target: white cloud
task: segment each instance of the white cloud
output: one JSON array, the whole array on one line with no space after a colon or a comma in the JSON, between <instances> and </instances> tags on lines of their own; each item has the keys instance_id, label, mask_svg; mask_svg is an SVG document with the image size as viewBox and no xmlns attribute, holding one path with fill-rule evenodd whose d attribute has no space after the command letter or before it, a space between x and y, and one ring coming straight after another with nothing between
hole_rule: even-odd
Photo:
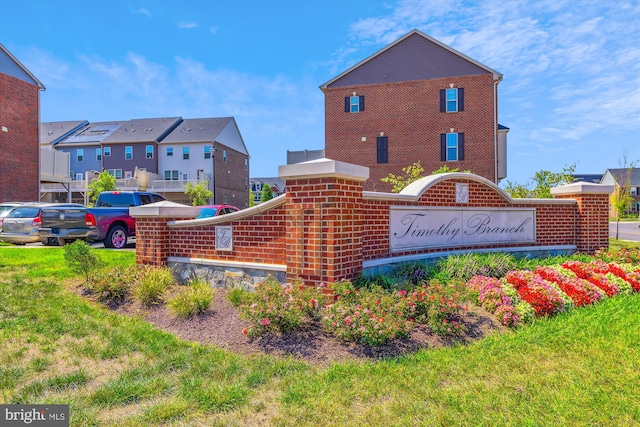
<instances>
[{"instance_id":1,"label":"white cloud","mask_svg":"<svg viewBox=\"0 0 640 427\"><path fill-rule=\"evenodd\" d=\"M194 22L185 22L187 21L178 23L178 28L185 29L191 29L196 28L198 27L198 23Z\"/></svg>"},{"instance_id":2,"label":"white cloud","mask_svg":"<svg viewBox=\"0 0 640 427\"><path fill-rule=\"evenodd\" d=\"M147 17L151 18L151 12L147 9L143 7L138 8L140 9L131 9L131 10L133 13L146 15Z\"/></svg>"}]
</instances>

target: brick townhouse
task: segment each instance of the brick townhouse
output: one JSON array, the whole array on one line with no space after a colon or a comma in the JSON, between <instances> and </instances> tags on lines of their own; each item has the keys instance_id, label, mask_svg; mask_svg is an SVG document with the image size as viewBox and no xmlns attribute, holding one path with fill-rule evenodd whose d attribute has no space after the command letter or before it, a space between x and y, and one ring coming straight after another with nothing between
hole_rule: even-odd
<instances>
[{"instance_id":1,"label":"brick townhouse","mask_svg":"<svg viewBox=\"0 0 640 427\"><path fill-rule=\"evenodd\" d=\"M402 174L402 168L419 161L427 174L444 166L470 171L497 183L506 176L506 134L509 129L498 124L498 85L503 75L417 30L414 30L319 87L325 95L325 152L327 158L370 167L370 177L363 187L369 191L391 191L391 185L379 181L390 173Z\"/></svg>"},{"instance_id":2,"label":"brick townhouse","mask_svg":"<svg viewBox=\"0 0 640 427\"><path fill-rule=\"evenodd\" d=\"M9 201L39 200L39 173L39 92L45 89L44 85L0 43L0 202Z\"/></svg>"}]
</instances>

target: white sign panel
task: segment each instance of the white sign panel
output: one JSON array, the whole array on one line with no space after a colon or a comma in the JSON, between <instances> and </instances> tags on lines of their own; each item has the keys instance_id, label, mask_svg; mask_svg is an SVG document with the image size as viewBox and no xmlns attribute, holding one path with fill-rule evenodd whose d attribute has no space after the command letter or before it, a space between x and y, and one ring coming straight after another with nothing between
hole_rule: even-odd
<instances>
[{"instance_id":1,"label":"white sign panel","mask_svg":"<svg viewBox=\"0 0 640 427\"><path fill-rule=\"evenodd\" d=\"M227 251L233 251L233 230L231 226L215 226L215 242L216 250Z\"/></svg>"},{"instance_id":2,"label":"white sign panel","mask_svg":"<svg viewBox=\"0 0 640 427\"><path fill-rule=\"evenodd\" d=\"M392 251L448 246L459 246L500 243L535 243L535 209L523 208L484 209L413 207L396 206L390 208L390 247Z\"/></svg>"}]
</instances>

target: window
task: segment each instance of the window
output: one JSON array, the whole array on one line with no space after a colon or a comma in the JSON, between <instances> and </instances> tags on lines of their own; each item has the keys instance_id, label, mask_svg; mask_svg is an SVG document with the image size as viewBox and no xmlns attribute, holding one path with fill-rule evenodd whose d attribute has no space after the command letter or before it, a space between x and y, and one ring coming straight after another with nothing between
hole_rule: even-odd
<instances>
[{"instance_id":1,"label":"window","mask_svg":"<svg viewBox=\"0 0 640 427\"><path fill-rule=\"evenodd\" d=\"M83 162L84 160L84 149L77 149L77 153L76 151L77 157L77 161L79 162Z\"/></svg>"},{"instance_id":2,"label":"window","mask_svg":"<svg viewBox=\"0 0 640 427\"><path fill-rule=\"evenodd\" d=\"M131 146L125 146L125 159L129 160L133 159L133 147Z\"/></svg>"},{"instance_id":3,"label":"window","mask_svg":"<svg viewBox=\"0 0 640 427\"><path fill-rule=\"evenodd\" d=\"M165 180L178 180L179 178L179 171L177 170L166 170L164 176L165 174Z\"/></svg>"},{"instance_id":4,"label":"window","mask_svg":"<svg viewBox=\"0 0 640 427\"><path fill-rule=\"evenodd\" d=\"M122 169L108 169L108 173L113 176L117 179L122 179Z\"/></svg>"},{"instance_id":5,"label":"window","mask_svg":"<svg viewBox=\"0 0 640 427\"><path fill-rule=\"evenodd\" d=\"M444 134L441 134L441 161L460 161L464 160L464 133L448 133Z\"/></svg>"},{"instance_id":6,"label":"window","mask_svg":"<svg viewBox=\"0 0 640 427\"><path fill-rule=\"evenodd\" d=\"M227 154L226 150L223 150L223 163L226 163L227 159Z\"/></svg>"},{"instance_id":7,"label":"window","mask_svg":"<svg viewBox=\"0 0 640 427\"><path fill-rule=\"evenodd\" d=\"M82 181L84 178L82 173L77 173L76 172L74 180L75 179L77 181Z\"/></svg>"},{"instance_id":8,"label":"window","mask_svg":"<svg viewBox=\"0 0 640 427\"><path fill-rule=\"evenodd\" d=\"M189 180L189 174L187 173L182 173L182 180L186 181Z\"/></svg>"},{"instance_id":9,"label":"window","mask_svg":"<svg viewBox=\"0 0 640 427\"><path fill-rule=\"evenodd\" d=\"M111 147L104 147L104 156L111 156Z\"/></svg>"},{"instance_id":10,"label":"window","mask_svg":"<svg viewBox=\"0 0 640 427\"><path fill-rule=\"evenodd\" d=\"M153 155L154 151L153 148L155 148L151 145L147 145L146 148L146 159L153 159Z\"/></svg>"},{"instance_id":11,"label":"window","mask_svg":"<svg viewBox=\"0 0 640 427\"><path fill-rule=\"evenodd\" d=\"M349 96L345 97L345 112L356 113L360 112L365 110L365 103L363 95L359 96Z\"/></svg>"},{"instance_id":12,"label":"window","mask_svg":"<svg viewBox=\"0 0 640 427\"><path fill-rule=\"evenodd\" d=\"M183 159L189 159L189 147L183 147Z\"/></svg>"},{"instance_id":13,"label":"window","mask_svg":"<svg viewBox=\"0 0 640 427\"><path fill-rule=\"evenodd\" d=\"M172 157L173 155L173 147L167 147L166 150L166 156L168 157Z\"/></svg>"},{"instance_id":14,"label":"window","mask_svg":"<svg viewBox=\"0 0 640 427\"><path fill-rule=\"evenodd\" d=\"M381 136L377 138L377 163L388 163L388 136Z\"/></svg>"},{"instance_id":15,"label":"window","mask_svg":"<svg viewBox=\"0 0 640 427\"><path fill-rule=\"evenodd\" d=\"M223 204L227 204L228 202L226 193L223 197Z\"/></svg>"},{"instance_id":16,"label":"window","mask_svg":"<svg viewBox=\"0 0 640 427\"><path fill-rule=\"evenodd\" d=\"M127 179L131 179L132 177L132 171L125 171L124 174L124 178Z\"/></svg>"},{"instance_id":17,"label":"window","mask_svg":"<svg viewBox=\"0 0 640 427\"><path fill-rule=\"evenodd\" d=\"M246 171L248 168L248 160L246 157L244 160L244 165Z\"/></svg>"},{"instance_id":18,"label":"window","mask_svg":"<svg viewBox=\"0 0 640 427\"><path fill-rule=\"evenodd\" d=\"M204 158L206 159L210 159L211 157L211 147L209 146L204 146Z\"/></svg>"},{"instance_id":19,"label":"window","mask_svg":"<svg viewBox=\"0 0 640 427\"><path fill-rule=\"evenodd\" d=\"M460 112L464 111L464 88L449 88L440 90L440 112Z\"/></svg>"},{"instance_id":20,"label":"window","mask_svg":"<svg viewBox=\"0 0 640 427\"><path fill-rule=\"evenodd\" d=\"M96 148L96 159L97 161L101 161L102 159L102 149L100 148Z\"/></svg>"}]
</instances>

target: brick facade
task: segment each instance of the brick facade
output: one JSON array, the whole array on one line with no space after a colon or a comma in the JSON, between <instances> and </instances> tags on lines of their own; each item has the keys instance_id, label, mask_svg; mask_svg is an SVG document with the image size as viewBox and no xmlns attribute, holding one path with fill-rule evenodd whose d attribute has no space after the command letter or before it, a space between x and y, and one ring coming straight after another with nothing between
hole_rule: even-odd
<instances>
[{"instance_id":1,"label":"brick facade","mask_svg":"<svg viewBox=\"0 0 640 427\"><path fill-rule=\"evenodd\" d=\"M38 86L2 73L0 73L0 124L3 128L0 132L0 202L9 201L39 201L39 90Z\"/></svg>"},{"instance_id":2,"label":"brick facade","mask_svg":"<svg viewBox=\"0 0 640 427\"><path fill-rule=\"evenodd\" d=\"M286 270L287 281L301 277L306 283L332 282L357 277L367 263L390 263L411 257L445 256L450 252L482 250L526 252L562 249L590 253L602 247L607 248L609 187L592 184L588 189L571 185L559 188L555 199L511 199L498 187L487 179L475 175L459 173L431 176L412 184L412 190L398 194L362 192L368 173L367 168L326 160L281 167L280 176L287 181L288 193L261 205L221 217L198 220L168 220L172 218L186 218L185 212L167 213L162 217L150 213L154 205L132 208L132 215L137 218L137 255L139 264L165 265L169 261L200 263L238 269L253 268L262 264ZM393 252L390 247L389 214L391 206L412 206L466 208L534 208L536 222L534 243L477 244L473 245L399 251ZM233 230L233 251L216 250L215 226L231 226ZM469 184L469 203L456 203L455 183Z\"/></svg>"},{"instance_id":3,"label":"brick facade","mask_svg":"<svg viewBox=\"0 0 640 427\"><path fill-rule=\"evenodd\" d=\"M403 168L419 160L427 174L445 165L453 169L468 170L495 182L496 178L495 139L494 124L498 122L494 114L494 81L491 74L455 77L428 80L325 89L325 157L341 161L370 167L370 178L363 187L367 191L391 191L391 185L379 181L390 173L401 175ZM464 161L441 162L440 134L451 132L465 133ZM465 88L465 111L452 113L440 112L439 94L441 89L449 88L452 83L455 88ZM365 96L366 110L356 113L344 112L344 98L354 93ZM382 134L388 138L388 163L377 164L376 138Z\"/></svg>"}]
</instances>

